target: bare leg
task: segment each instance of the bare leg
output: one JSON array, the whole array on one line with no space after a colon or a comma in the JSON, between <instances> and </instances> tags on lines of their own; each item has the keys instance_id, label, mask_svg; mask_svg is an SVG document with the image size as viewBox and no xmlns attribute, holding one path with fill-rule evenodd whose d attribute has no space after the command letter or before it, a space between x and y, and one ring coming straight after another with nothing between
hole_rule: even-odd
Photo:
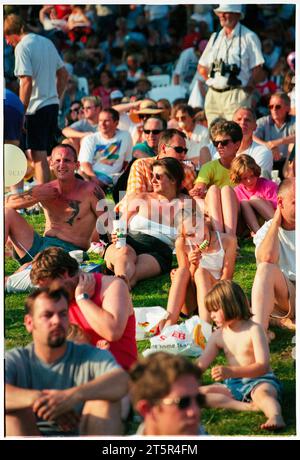
<instances>
[{"instance_id":1,"label":"bare leg","mask_svg":"<svg viewBox=\"0 0 300 460\"><path fill-rule=\"evenodd\" d=\"M36 423L36 419L34 414L31 409L26 409L22 410L15 411L5 415L5 432L6 436L41 436L41 434L37 427Z\"/></svg>"},{"instance_id":2,"label":"bare leg","mask_svg":"<svg viewBox=\"0 0 300 460\"><path fill-rule=\"evenodd\" d=\"M250 201L244 200L240 203L241 207L241 211L245 222L252 232L256 233L259 230L260 226L257 219L256 214L253 209L251 205Z\"/></svg>"},{"instance_id":3,"label":"bare leg","mask_svg":"<svg viewBox=\"0 0 300 460\"><path fill-rule=\"evenodd\" d=\"M282 309L286 310L288 312L289 308L288 293L288 289L283 274L277 265L264 262L258 265L252 289L252 306L253 320L262 326L267 331L269 323L269 317L274 308L275 299Z\"/></svg>"},{"instance_id":4,"label":"bare leg","mask_svg":"<svg viewBox=\"0 0 300 460\"><path fill-rule=\"evenodd\" d=\"M121 402L98 401L94 400L85 403L80 423L80 435L99 435L103 436L122 435L123 431L121 419Z\"/></svg>"},{"instance_id":5,"label":"bare leg","mask_svg":"<svg viewBox=\"0 0 300 460\"><path fill-rule=\"evenodd\" d=\"M199 388L199 392L205 395L205 406L211 408L220 408L232 410L243 411L253 411L257 410L253 404L240 401L234 399L231 393L227 387L223 384L217 385L212 384L212 385L203 386Z\"/></svg>"},{"instance_id":6,"label":"bare leg","mask_svg":"<svg viewBox=\"0 0 300 460\"><path fill-rule=\"evenodd\" d=\"M194 279L195 281L197 293L197 299L199 315L201 319L211 324L211 320L210 313L205 309L204 299L209 290L213 287L216 282L215 278L205 269L199 266L196 271Z\"/></svg>"},{"instance_id":7,"label":"bare leg","mask_svg":"<svg viewBox=\"0 0 300 460\"><path fill-rule=\"evenodd\" d=\"M225 233L230 234L236 236L237 221L238 215L238 201L235 193L232 187L228 186L224 186L221 190L221 199L223 215L224 227Z\"/></svg>"},{"instance_id":8,"label":"bare leg","mask_svg":"<svg viewBox=\"0 0 300 460\"><path fill-rule=\"evenodd\" d=\"M273 430L280 429L285 427L285 423L283 419L282 414L281 407L277 399L277 392L276 388L272 385L268 383L264 382L255 387L252 392L251 396L254 402L257 406L267 417L267 421L263 424L261 426L262 429Z\"/></svg>"},{"instance_id":9,"label":"bare leg","mask_svg":"<svg viewBox=\"0 0 300 460\"><path fill-rule=\"evenodd\" d=\"M129 277L131 287L135 286L136 283L141 280L154 277L161 273L161 268L157 260L152 256L148 254L142 254L137 256L136 267L135 272L133 276Z\"/></svg>"},{"instance_id":10,"label":"bare leg","mask_svg":"<svg viewBox=\"0 0 300 460\"><path fill-rule=\"evenodd\" d=\"M109 246L105 254L105 260L109 269L113 270L116 276L125 276L128 281L135 275L136 269L137 257L134 249L127 245L123 248L116 248L114 244Z\"/></svg>"},{"instance_id":11,"label":"bare leg","mask_svg":"<svg viewBox=\"0 0 300 460\"><path fill-rule=\"evenodd\" d=\"M169 314L169 318L166 322L166 325L176 324L181 310L185 300L186 296L187 289L190 278L190 273L188 267L178 267L173 278L169 293L168 299L167 310Z\"/></svg>"},{"instance_id":12,"label":"bare leg","mask_svg":"<svg viewBox=\"0 0 300 460\"><path fill-rule=\"evenodd\" d=\"M27 251L32 247L34 235L34 231L32 227L28 224L24 218L13 209L9 208L5 208L5 244L9 236L15 250L19 257L25 257L26 253L22 247L23 246Z\"/></svg>"},{"instance_id":13,"label":"bare leg","mask_svg":"<svg viewBox=\"0 0 300 460\"><path fill-rule=\"evenodd\" d=\"M35 177L38 184L42 184L50 181L50 172L48 163L47 158L47 152L45 151L35 150L31 150L31 155L34 162Z\"/></svg>"},{"instance_id":14,"label":"bare leg","mask_svg":"<svg viewBox=\"0 0 300 460\"><path fill-rule=\"evenodd\" d=\"M213 185L208 189L208 191L205 199L205 203L210 217L211 223L215 231L224 232L224 226L222 209L221 196L221 190L217 186Z\"/></svg>"},{"instance_id":15,"label":"bare leg","mask_svg":"<svg viewBox=\"0 0 300 460\"><path fill-rule=\"evenodd\" d=\"M251 197L250 202L251 206L254 208L257 213L263 217L263 219L268 220L272 219L274 215L274 209L272 205L269 201L263 199L259 199L256 197Z\"/></svg>"}]
</instances>

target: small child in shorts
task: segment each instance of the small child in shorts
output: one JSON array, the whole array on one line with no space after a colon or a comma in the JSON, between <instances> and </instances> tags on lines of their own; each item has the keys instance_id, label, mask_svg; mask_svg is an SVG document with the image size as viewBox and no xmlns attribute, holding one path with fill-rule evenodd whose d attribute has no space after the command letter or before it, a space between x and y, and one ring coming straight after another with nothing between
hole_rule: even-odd
<instances>
[{"instance_id":1,"label":"small child in shorts","mask_svg":"<svg viewBox=\"0 0 300 460\"><path fill-rule=\"evenodd\" d=\"M251 314L248 301L241 287L232 281L225 280L217 283L205 297L205 305L218 329L211 336L202 355L198 361L199 368L204 372L218 355L220 350L223 349L228 363L226 366L218 365L212 368L211 375L216 384L201 387L200 392L205 394L207 407L221 408L239 410L261 410L268 419L261 425L261 429L276 430L285 427L285 423L283 419L279 400L281 396L282 386L271 370L269 362L269 349L267 339L263 328L251 320Z\"/></svg>"}]
</instances>

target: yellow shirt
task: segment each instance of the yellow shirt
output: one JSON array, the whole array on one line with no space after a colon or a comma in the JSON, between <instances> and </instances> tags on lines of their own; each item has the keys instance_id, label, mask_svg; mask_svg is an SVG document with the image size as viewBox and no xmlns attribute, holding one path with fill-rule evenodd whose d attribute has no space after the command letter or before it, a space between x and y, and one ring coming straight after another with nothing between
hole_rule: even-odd
<instances>
[{"instance_id":1,"label":"yellow shirt","mask_svg":"<svg viewBox=\"0 0 300 460\"><path fill-rule=\"evenodd\" d=\"M226 185L233 186L235 185L230 181L229 174L230 170L226 168L220 163L219 159L205 163L200 170L196 179L195 184L200 183L205 183L208 187L212 185L216 185L221 188Z\"/></svg>"}]
</instances>

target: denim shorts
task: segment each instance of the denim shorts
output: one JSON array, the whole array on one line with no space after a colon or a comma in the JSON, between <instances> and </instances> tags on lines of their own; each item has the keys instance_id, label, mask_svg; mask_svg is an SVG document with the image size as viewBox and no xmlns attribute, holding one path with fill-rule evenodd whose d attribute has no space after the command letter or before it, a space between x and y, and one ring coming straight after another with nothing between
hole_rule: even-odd
<instances>
[{"instance_id":1,"label":"denim shorts","mask_svg":"<svg viewBox=\"0 0 300 460\"><path fill-rule=\"evenodd\" d=\"M230 391L234 399L241 401L247 402L251 401L251 393L254 388L258 385L262 383L268 383L273 386L274 386L277 391L278 397L280 400L282 393L282 385L275 375L271 372L270 372L260 377L254 378L237 378L225 379L224 383Z\"/></svg>"},{"instance_id":2,"label":"denim shorts","mask_svg":"<svg viewBox=\"0 0 300 460\"><path fill-rule=\"evenodd\" d=\"M30 249L28 250L26 255L21 259L14 250L14 258L22 265L25 263L30 262L34 257L38 253L47 248L52 246L59 247L68 252L74 250L81 250L83 249L69 242L60 239L55 237L44 236L40 236L38 233L34 232L34 236L33 243Z\"/></svg>"}]
</instances>

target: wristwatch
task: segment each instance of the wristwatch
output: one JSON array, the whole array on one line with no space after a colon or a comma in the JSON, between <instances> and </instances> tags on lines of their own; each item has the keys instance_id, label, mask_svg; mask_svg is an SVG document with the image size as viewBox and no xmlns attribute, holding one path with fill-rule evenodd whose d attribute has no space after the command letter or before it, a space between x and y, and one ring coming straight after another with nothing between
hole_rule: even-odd
<instances>
[{"instance_id":1,"label":"wristwatch","mask_svg":"<svg viewBox=\"0 0 300 460\"><path fill-rule=\"evenodd\" d=\"M89 299L89 295L87 293L84 293L80 294L75 298L76 302L80 301L81 300L87 300Z\"/></svg>"}]
</instances>

